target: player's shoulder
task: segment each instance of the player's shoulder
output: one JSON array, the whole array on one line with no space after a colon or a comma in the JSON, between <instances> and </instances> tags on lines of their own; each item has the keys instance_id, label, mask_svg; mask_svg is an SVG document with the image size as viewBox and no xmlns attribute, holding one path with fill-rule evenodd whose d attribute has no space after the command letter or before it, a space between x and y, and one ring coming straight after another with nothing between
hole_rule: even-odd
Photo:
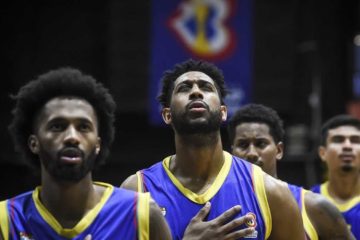
<instances>
[{"instance_id":1,"label":"player's shoulder","mask_svg":"<svg viewBox=\"0 0 360 240\"><path fill-rule=\"evenodd\" d=\"M304 197L305 208L306 208L308 213L310 214L313 213L321 214L321 212L332 212L336 211L336 207L331 203L323 196L317 193L310 191L306 191Z\"/></svg>"},{"instance_id":2,"label":"player's shoulder","mask_svg":"<svg viewBox=\"0 0 360 240\"><path fill-rule=\"evenodd\" d=\"M342 215L335 205L334 205L325 197L319 194L310 191L306 191L304 199L306 211L313 225L320 236L333 236L337 235L339 238L336 239L352 239L348 230L347 225Z\"/></svg>"},{"instance_id":3,"label":"player's shoulder","mask_svg":"<svg viewBox=\"0 0 360 240\"><path fill-rule=\"evenodd\" d=\"M134 174L133 174L128 177L121 183L120 187L123 188L131 190L138 191L139 187L139 178L141 182L141 179L145 176L143 175L149 176L153 176L151 175L158 176L160 175L158 174L157 174L163 167L163 161L162 161L154 164L149 167L138 171Z\"/></svg>"},{"instance_id":4,"label":"player's shoulder","mask_svg":"<svg viewBox=\"0 0 360 240\"><path fill-rule=\"evenodd\" d=\"M274 205L277 209L278 206L282 206L282 204L287 204L290 202L294 202L297 207L296 202L291 191L288 186L288 183L285 182L281 180L275 178L265 173L264 174L264 185L267 198L270 208L274 209Z\"/></svg>"},{"instance_id":5,"label":"player's shoulder","mask_svg":"<svg viewBox=\"0 0 360 240\"><path fill-rule=\"evenodd\" d=\"M134 175L131 175L124 180L120 186L120 188L136 191L138 190L138 179L137 174L132 174Z\"/></svg>"},{"instance_id":6,"label":"player's shoulder","mask_svg":"<svg viewBox=\"0 0 360 240\"><path fill-rule=\"evenodd\" d=\"M341 214L340 213L336 207L327 199L323 195L306 190L304 199L306 208L308 213L317 213L321 215L324 215L324 213L327 213L327 215L331 214L333 216L338 216Z\"/></svg>"},{"instance_id":7,"label":"player's shoulder","mask_svg":"<svg viewBox=\"0 0 360 240\"><path fill-rule=\"evenodd\" d=\"M290 193L290 191L287 183L279 179L277 179L264 172L263 175L265 188L267 192L273 193L276 194L282 194L283 192Z\"/></svg>"},{"instance_id":8,"label":"player's shoulder","mask_svg":"<svg viewBox=\"0 0 360 240\"><path fill-rule=\"evenodd\" d=\"M300 239L302 236L304 230L303 230L301 222L301 215L297 203L290 190L287 183L271 176L265 173L263 173L264 182L266 194L270 211L272 222L272 228L271 239ZM289 218L291 220L289 223Z\"/></svg>"},{"instance_id":9,"label":"player's shoulder","mask_svg":"<svg viewBox=\"0 0 360 240\"><path fill-rule=\"evenodd\" d=\"M318 206L330 203L325 197L318 193L313 192L309 190L306 190L305 195L305 205L306 203L308 207L309 206L311 205L315 207Z\"/></svg>"}]
</instances>

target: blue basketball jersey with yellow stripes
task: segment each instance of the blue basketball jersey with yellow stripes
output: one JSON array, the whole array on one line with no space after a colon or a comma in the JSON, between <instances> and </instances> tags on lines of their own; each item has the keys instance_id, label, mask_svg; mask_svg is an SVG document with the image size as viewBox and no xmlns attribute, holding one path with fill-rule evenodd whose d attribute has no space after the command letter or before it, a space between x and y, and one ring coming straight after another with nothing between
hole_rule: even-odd
<instances>
[{"instance_id":1,"label":"blue basketball jersey with yellow stripes","mask_svg":"<svg viewBox=\"0 0 360 240\"><path fill-rule=\"evenodd\" d=\"M305 195L306 191L309 191L301 187L295 185L289 184L288 183L288 187L291 192L297 203L302 216L303 223L307 239L310 240L318 240L318 235L316 231L307 214L305 206Z\"/></svg>"},{"instance_id":2,"label":"blue basketball jersey with yellow stripes","mask_svg":"<svg viewBox=\"0 0 360 240\"><path fill-rule=\"evenodd\" d=\"M312 191L320 194L327 198L327 199L337 207L342 214L345 220L349 226L351 231L356 239L360 239L360 196L355 197L348 201L349 202L343 203L341 204L335 201L330 195L328 191L328 182L325 182L325 183L317 185L311 188Z\"/></svg>"},{"instance_id":3,"label":"blue basketball jersey with yellow stripes","mask_svg":"<svg viewBox=\"0 0 360 240\"><path fill-rule=\"evenodd\" d=\"M156 164L147 169L137 172L138 180L138 190L144 192L150 192L152 197L158 204L162 210L172 232L173 239L182 239L184 232L190 221L207 202L211 202L211 210L206 220L214 219L230 208L236 205L241 205L242 209L238 217L248 214L252 216L253 220L248 222L240 228L251 227L255 228L254 234L248 236L243 239L267 239L271 231L271 219L270 212L266 196L263 177L263 172L259 167L242 160L224 151L225 161L218 175L210 187L203 194L197 194L186 188L181 184L169 170L170 157L165 158L163 161Z\"/></svg>"},{"instance_id":4,"label":"blue basketball jersey with yellow stripes","mask_svg":"<svg viewBox=\"0 0 360 240\"><path fill-rule=\"evenodd\" d=\"M35 190L20 195L0 203L0 227L4 240L16 240L69 239L84 240L87 235L91 233L92 239L127 239L131 240L140 239L144 240L149 238L149 206L150 194L138 193L123 189L116 188L108 184L98 182L94 184L104 186L106 189L99 203L92 209L71 229L62 227L59 223L44 206L39 199L39 194L42 188L38 186Z\"/></svg>"}]
</instances>

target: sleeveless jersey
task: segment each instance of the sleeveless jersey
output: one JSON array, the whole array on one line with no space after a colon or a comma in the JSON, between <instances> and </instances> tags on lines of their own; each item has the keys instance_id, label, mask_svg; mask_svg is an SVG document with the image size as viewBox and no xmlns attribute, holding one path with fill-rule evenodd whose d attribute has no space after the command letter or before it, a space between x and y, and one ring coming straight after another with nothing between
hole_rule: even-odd
<instances>
[{"instance_id":1,"label":"sleeveless jersey","mask_svg":"<svg viewBox=\"0 0 360 240\"><path fill-rule=\"evenodd\" d=\"M44 206L40 201L39 196L42 187L38 187L33 191L28 192L7 200L0 202L0 227L4 240L18 240L69 239L84 240L87 235L91 234L93 239L126 239L133 240L138 239L145 240L149 239L149 205L150 195L117 188L105 183L94 183L106 187L106 189L99 203L92 209L72 228L63 228L59 223Z\"/></svg>"},{"instance_id":2,"label":"sleeveless jersey","mask_svg":"<svg viewBox=\"0 0 360 240\"><path fill-rule=\"evenodd\" d=\"M172 232L173 239L182 239L184 232L190 221L207 202L211 202L211 209L207 217L206 221L214 219L230 208L236 205L241 205L242 208L240 214L234 217L239 217L243 215L249 214L253 216L253 220L246 223L246 227L255 227L255 233L247 236L243 239L267 239L271 232L272 223L270 211L266 196L262 171L259 167L244 161L224 151L225 160L221 170L211 186L203 193L199 195L184 187L169 170L170 157L165 158L163 161L156 164L147 169L137 172L138 180L138 190L142 192L150 192L152 197L158 204L162 210Z\"/></svg>"},{"instance_id":3,"label":"sleeveless jersey","mask_svg":"<svg viewBox=\"0 0 360 240\"><path fill-rule=\"evenodd\" d=\"M289 184L288 183L288 187L296 201L300 210L302 217L304 227L307 239L310 240L318 240L318 235L307 214L305 206L305 195L307 191L303 188L295 185Z\"/></svg>"},{"instance_id":4,"label":"sleeveless jersey","mask_svg":"<svg viewBox=\"0 0 360 240\"><path fill-rule=\"evenodd\" d=\"M322 194L324 196L332 203L337 207L342 214L345 220L349 226L351 231L356 239L360 239L360 196L355 197L348 201L349 202L343 203L341 204L336 202L330 195L328 191L328 182L323 183L323 184L312 187L311 190L316 193Z\"/></svg>"}]
</instances>

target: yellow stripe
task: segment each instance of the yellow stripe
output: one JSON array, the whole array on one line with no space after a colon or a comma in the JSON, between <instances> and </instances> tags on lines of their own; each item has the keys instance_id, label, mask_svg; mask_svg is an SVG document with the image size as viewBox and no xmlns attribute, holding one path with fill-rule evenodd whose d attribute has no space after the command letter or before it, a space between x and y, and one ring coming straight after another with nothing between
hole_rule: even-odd
<instances>
[{"instance_id":1,"label":"yellow stripe","mask_svg":"<svg viewBox=\"0 0 360 240\"><path fill-rule=\"evenodd\" d=\"M257 197L260 207L262 215L265 225L266 231L265 235L265 239L268 239L271 233L272 229L272 221L271 214L265 190L264 181L264 174L260 167L256 166L257 165L252 165L253 167L253 181L255 193Z\"/></svg>"},{"instance_id":2,"label":"yellow stripe","mask_svg":"<svg viewBox=\"0 0 360 240\"><path fill-rule=\"evenodd\" d=\"M149 240L149 222L150 202L150 193L138 193L137 213L138 228L138 232L139 240Z\"/></svg>"},{"instance_id":3,"label":"yellow stripe","mask_svg":"<svg viewBox=\"0 0 360 240\"><path fill-rule=\"evenodd\" d=\"M182 185L178 179L173 175L169 169L170 159L170 157L165 158L163 162L163 166L167 174L173 183L179 190L181 192L189 199L194 202L200 204L204 204L210 200L219 190L224 182L230 170L232 162L232 157L229 153L224 151L223 153L224 155L224 163L219 173L213 183L205 192L201 194L197 194L188 189Z\"/></svg>"},{"instance_id":4,"label":"yellow stripe","mask_svg":"<svg viewBox=\"0 0 360 240\"><path fill-rule=\"evenodd\" d=\"M193 49L197 52L201 54L208 53L211 51L210 46L206 37L206 21L208 18L209 13L209 9L206 5L202 4L196 4L195 9L196 23L198 31L197 30L195 41L193 45Z\"/></svg>"},{"instance_id":5,"label":"yellow stripe","mask_svg":"<svg viewBox=\"0 0 360 240\"><path fill-rule=\"evenodd\" d=\"M302 189L301 191L302 211L301 211L304 228L308 236L311 240L318 240L318 235L316 231L307 214L306 206L305 201L305 195L308 190Z\"/></svg>"},{"instance_id":6,"label":"yellow stripe","mask_svg":"<svg viewBox=\"0 0 360 240\"><path fill-rule=\"evenodd\" d=\"M344 203L340 203L336 202L336 200L331 197L328 191L328 182L326 182L322 184L321 183L320 192L323 195L338 208L340 212L345 212L347 211L356 205L360 203L360 196L357 196L349 200Z\"/></svg>"},{"instance_id":7,"label":"yellow stripe","mask_svg":"<svg viewBox=\"0 0 360 240\"><path fill-rule=\"evenodd\" d=\"M8 240L9 238L9 223L7 207L7 201L1 201L0 204L0 234L1 232L4 240Z\"/></svg>"},{"instance_id":8,"label":"yellow stripe","mask_svg":"<svg viewBox=\"0 0 360 240\"><path fill-rule=\"evenodd\" d=\"M143 185L143 180L141 174L141 172L139 171L136 172L137 180L137 191L140 192L144 192Z\"/></svg>"},{"instance_id":9,"label":"yellow stripe","mask_svg":"<svg viewBox=\"0 0 360 240\"><path fill-rule=\"evenodd\" d=\"M63 228L57 220L53 216L45 207L41 202L39 197L41 189L41 187L37 187L33 193L33 198L36 207L39 213L48 224L60 235L67 238L73 238L85 230L93 221L101 210L104 205L113 192L113 186L105 183L98 182L94 182L94 184L102 186L106 188L103 195L101 199L97 205L92 209L78 222L74 228Z\"/></svg>"}]
</instances>

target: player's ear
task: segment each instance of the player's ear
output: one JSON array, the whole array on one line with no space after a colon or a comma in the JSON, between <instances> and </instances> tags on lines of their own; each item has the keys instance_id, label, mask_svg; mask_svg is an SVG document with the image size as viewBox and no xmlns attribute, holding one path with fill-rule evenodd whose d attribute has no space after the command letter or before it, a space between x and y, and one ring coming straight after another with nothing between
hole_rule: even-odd
<instances>
[{"instance_id":1,"label":"player's ear","mask_svg":"<svg viewBox=\"0 0 360 240\"><path fill-rule=\"evenodd\" d=\"M325 159L326 152L326 148L323 146L319 146L318 149L318 154L322 161L325 162L326 162L326 157Z\"/></svg>"},{"instance_id":2,"label":"player's ear","mask_svg":"<svg viewBox=\"0 0 360 240\"><path fill-rule=\"evenodd\" d=\"M171 112L170 108L166 107L165 106L162 110L162 117L165 123L167 124L171 124L172 120Z\"/></svg>"},{"instance_id":3,"label":"player's ear","mask_svg":"<svg viewBox=\"0 0 360 240\"><path fill-rule=\"evenodd\" d=\"M221 105L220 108L220 109L222 116L222 122L225 122L227 118L227 107L225 105Z\"/></svg>"},{"instance_id":4,"label":"player's ear","mask_svg":"<svg viewBox=\"0 0 360 240\"><path fill-rule=\"evenodd\" d=\"M101 149L101 138L99 137L97 138L96 149L95 150L97 155L98 155Z\"/></svg>"},{"instance_id":5,"label":"player's ear","mask_svg":"<svg viewBox=\"0 0 360 240\"><path fill-rule=\"evenodd\" d=\"M39 150L39 143L37 137L34 135L30 135L28 139L28 145L32 153L37 154L38 154Z\"/></svg>"},{"instance_id":6,"label":"player's ear","mask_svg":"<svg viewBox=\"0 0 360 240\"><path fill-rule=\"evenodd\" d=\"M284 152L284 146L283 141L282 143L281 141L276 144L277 151L276 158L277 160L281 160L283 156Z\"/></svg>"}]
</instances>

